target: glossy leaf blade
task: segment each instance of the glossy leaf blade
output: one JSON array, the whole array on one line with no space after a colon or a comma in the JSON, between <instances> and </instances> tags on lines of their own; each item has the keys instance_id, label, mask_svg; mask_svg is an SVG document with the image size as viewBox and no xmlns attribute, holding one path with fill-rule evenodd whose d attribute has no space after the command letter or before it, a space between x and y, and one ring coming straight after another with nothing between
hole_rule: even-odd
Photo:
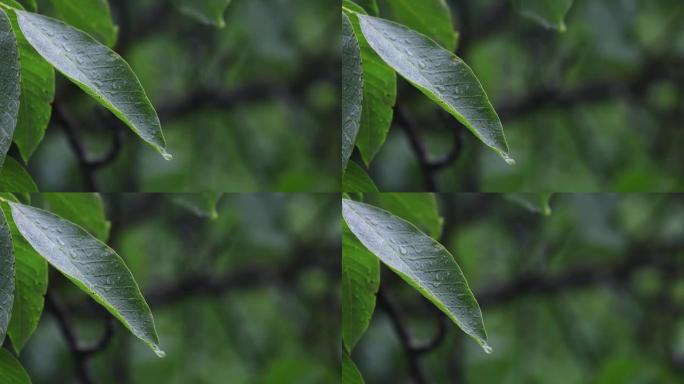
<instances>
[{"instance_id":1,"label":"glossy leaf blade","mask_svg":"<svg viewBox=\"0 0 684 384\"><path fill-rule=\"evenodd\" d=\"M7 350L0 348L0 383L7 384L30 384L31 382L30 377L19 362Z\"/></svg>"},{"instance_id":2,"label":"glossy leaf blade","mask_svg":"<svg viewBox=\"0 0 684 384\"><path fill-rule=\"evenodd\" d=\"M111 47L115 45L118 35L118 28L114 23L111 15L111 11L107 0L51 0L52 5L62 20L68 24L82 31L87 33L106 46Z\"/></svg>"},{"instance_id":3,"label":"glossy leaf blade","mask_svg":"<svg viewBox=\"0 0 684 384\"><path fill-rule=\"evenodd\" d=\"M20 105L20 61L17 41L11 25L11 21L3 8L0 8L0 170L3 165L11 144L17 121Z\"/></svg>"},{"instance_id":4,"label":"glossy leaf blade","mask_svg":"<svg viewBox=\"0 0 684 384\"><path fill-rule=\"evenodd\" d=\"M374 254L385 264L439 308L467 334L474 338L488 354L491 350L487 343L487 337L480 308L460 268L452 256L443 246L410 223L379 208L366 204L342 199L342 213L345 221L352 232L368 250Z\"/></svg>"},{"instance_id":5,"label":"glossy leaf blade","mask_svg":"<svg viewBox=\"0 0 684 384\"><path fill-rule=\"evenodd\" d=\"M363 87L363 77L360 48L353 31L351 22L346 14L342 13L342 115L342 170L343 172L352 153L355 143L356 137L358 133L361 119L363 95L362 91Z\"/></svg>"},{"instance_id":6,"label":"glossy leaf blade","mask_svg":"<svg viewBox=\"0 0 684 384\"><path fill-rule=\"evenodd\" d=\"M364 170L357 164L353 161L350 161L343 176L342 188L342 192L355 193L378 192L378 189L372 180Z\"/></svg>"},{"instance_id":7,"label":"glossy leaf blade","mask_svg":"<svg viewBox=\"0 0 684 384\"><path fill-rule=\"evenodd\" d=\"M25 38L19 26L16 14L11 12L10 17L18 42L21 67L21 88L20 105L17 124L13 139L22 158L27 162L43 139L50 120L55 90L55 75L53 67L40 56Z\"/></svg>"},{"instance_id":8,"label":"glossy leaf blade","mask_svg":"<svg viewBox=\"0 0 684 384\"><path fill-rule=\"evenodd\" d=\"M11 317L15 290L15 257L12 245L12 241L9 226L6 220L3 212L0 212L0 345L3 343Z\"/></svg>"},{"instance_id":9,"label":"glossy leaf blade","mask_svg":"<svg viewBox=\"0 0 684 384\"><path fill-rule=\"evenodd\" d=\"M24 167L20 165L17 161L10 157L7 157L4 166L0 172L0 191L18 193L24 193L37 192L38 189L35 183Z\"/></svg>"},{"instance_id":10,"label":"glossy leaf blade","mask_svg":"<svg viewBox=\"0 0 684 384\"><path fill-rule=\"evenodd\" d=\"M65 219L74 223L82 227L91 234L104 242L108 240L111 223L105 217L104 205L101 196L96 193L43 193L42 195L48 204L51 211Z\"/></svg>"},{"instance_id":11,"label":"glossy leaf blade","mask_svg":"<svg viewBox=\"0 0 684 384\"><path fill-rule=\"evenodd\" d=\"M566 30L565 19L566 14L572 5L573 0L513 0L513 4L519 13L528 18L549 29L555 29L562 32Z\"/></svg>"},{"instance_id":12,"label":"glossy leaf blade","mask_svg":"<svg viewBox=\"0 0 684 384\"><path fill-rule=\"evenodd\" d=\"M397 94L396 72L386 64L375 52L368 43L362 33L358 18L353 14L349 15L360 48L363 74L363 90L361 120L355 143L365 164L369 165L385 141L392 123L393 111ZM350 3L351 10L357 13L363 13L363 9Z\"/></svg>"},{"instance_id":13,"label":"glossy leaf blade","mask_svg":"<svg viewBox=\"0 0 684 384\"><path fill-rule=\"evenodd\" d=\"M451 52L455 52L457 41L457 35L454 30L450 9L444 0L388 0L388 3L393 13L393 20L394 20L410 28L431 38L447 50Z\"/></svg>"},{"instance_id":14,"label":"glossy leaf blade","mask_svg":"<svg viewBox=\"0 0 684 384\"><path fill-rule=\"evenodd\" d=\"M345 351L342 358L342 384L366 384L362 376L355 364Z\"/></svg>"},{"instance_id":15,"label":"glossy leaf blade","mask_svg":"<svg viewBox=\"0 0 684 384\"><path fill-rule=\"evenodd\" d=\"M160 348L152 314L130 271L116 252L78 226L47 211L24 205L9 202L13 218L21 234L32 247L53 266L103 306L118 319L136 336L147 343L160 357L164 355Z\"/></svg>"},{"instance_id":16,"label":"glossy leaf blade","mask_svg":"<svg viewBox=\"0 0 684 384\"><path fill-rule=\"evenodd\" d=\"M223 15L231 0L173 0L174 5L182 12L205 24L217 26L221 28L225 26Z\"/></svg>"},{"instance_id":17,"label":"glossy leaf blade","mask_svg":"<svg viewBox=\"0 0 684 384\"><path fill-rule=\"evenodd\" d=\"M399 24L386 20L369 16L358 15L363 33L369 44L387 64L462 123L480 140L500 155L510 164L515 163L510 156L501 122L479 81L470 68L462 60L427 37Z\"/></svg>"},{"instance_id":18,"label":"glossy leaf blade","mask_svg":"<svg viewBox=\"0 0 684 384\"><path fill-rule=\"evenodd\" d=\"M25 37L38 53L59 71L112 112L144 140L156 149L168 160L172 157L167 151L158 116L143 89L138 79L128 64L117 54L88 35L65 24L58 20L40 15L17 10L19 25Z\"/></svg>"},{"instance_id":19,"label":"glossy leaf blade","mask_svg":"<svg viewBox=\"0 0 684 384\"><path fill-rule=\"evenodd\" d=\"M434 239L441 237L443 223L443 219L439 213L435 195L431 193L383 193L379 195L382 202L382 207L393 214L402 218L410 222Z\"/></svg>"},{"instance_id":20,"label":"glossy leaf blade","mask_svg":"<svg viewBox=\"0 0 684 384\"><path fill-rule=\"evenodd\" d=\"M367 250L343 223L342 248L342 329L343 343L347 352L351 352L358 341L367 329L374 311L380 279L379 259Z\"/></svg>"},{"instance_id":21,"label":"glossy leaf blade","mask_svg":"<svg viewBox=\"0 0 684 384\"><path fill-rule=\"evenodd\" d=\"M44 296L47 290L48 280L48 268L47 263L28 243L20 234L12 218L8 205L3 204L3 210L8 213L6 216L10 229L14 251L16 256L16 279L14 304L11 319L8 330L8 335L11 339L13 348L19 354L36 329L38 325L44 306Z\"/></svg>"}]
</instances>

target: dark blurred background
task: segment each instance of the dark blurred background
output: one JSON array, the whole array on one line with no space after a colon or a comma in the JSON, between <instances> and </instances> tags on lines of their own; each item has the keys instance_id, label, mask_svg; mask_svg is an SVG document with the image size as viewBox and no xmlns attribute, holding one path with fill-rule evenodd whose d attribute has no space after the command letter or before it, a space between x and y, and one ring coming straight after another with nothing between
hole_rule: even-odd
<instances>
[{"instance_id":1,"label":"dark blurred background","mask_svg":"<svg viewBox=\"0 0 684 384\"><path fill-rule=\"evenodd\" d=\"M339 274L340 268L339 197L329 195L265 195L224 195L218 207L218 218L214 220L199 217L174 202L172 195L104 195L112 226L110 244L122 257L130 268L153 312L165 357L160 360L152 351L66 279L54 271L50 275L49 302L57 301L82 347L97 345L96 354L79 356L68 348L55 315L55 304L47 307L37 331L22 354L22 362L35 383L77 383L82 364L90 373L93 383L263 383L268 384L331 383L339 381Z\"/></svg>"},{"instance_id":2,"label":"dark blurred background","mask_svg":"<svg viewBox=\"0 0 684 384\"><path fill-rule=\"evenodd\" d=\"M233 0L225 14L226 26L222 29L204 25L178 11L166 0L111 0L112 14L119 27L119 39L114 49L128 61L140 79L159 115L173 161L165 161L130 130L59 75L56 104L69 118L71 127L64 129L55 118L29 166L39 188L45 191L73 191L78 190L174 192L219 191L339 191L339 157L340 139L339 84L340 68L338 3L331 0ZM41 12L50 13L49 2L43 2Z\"/></svg>"},{"instance_id":3,"label":"dark blurred background","mask_svg":"<svg viewBox=\"0 0 684 384\"><path fill-rule=\"evenodd\" d=\"M409 112L411 122L408 128L397 118L384 146L370 167L370 173L381 191L403 191L438 190L445 191L562 191L573 192L596 191L684 191L683 151L684 83L684 3L679 0L576 0L566 17L567 31L563 33L545 29L515 12L509 0L448 0L460 39L457 53L469 64L481 81L501 119L516 165L509 166L458 123L403 80L399 81L397 109ZM417 135L418 149L408 139ZM421 146L428 156L421 156ZM425 166L433 161L437 167Z\"/></svg>"},{"instance_id":4,"label":"dark blurred background","mask_svg":"<svg viewBox=\"0 0 684 384\"><path fill-rule=\"evenodd\" d=\"M502 195L444 194L437 200L446 221L441 241L455 256L480 304L493 353L488 355L416 291L384 266L378 304L369 329L354 351L354 358L368 383L415 383L415 369L420 370L425 383L569 383L622 384L681 383L684 367L684 195L638 194L618 194L554 195L551 200L552 213L549 217L530 212ZM413 346L423 348L422 353L408 350L398 337L397 325L409 333Z\"/></svg>"}]
</instances>

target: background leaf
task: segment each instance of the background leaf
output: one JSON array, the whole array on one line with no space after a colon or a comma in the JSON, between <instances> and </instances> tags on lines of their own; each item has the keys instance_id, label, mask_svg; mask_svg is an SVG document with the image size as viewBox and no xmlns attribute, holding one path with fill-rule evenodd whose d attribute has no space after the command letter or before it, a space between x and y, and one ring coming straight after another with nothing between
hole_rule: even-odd
<instances>
[{"instance_id":1,"label":"background leaf","mask_svg":"<svg viewBox=\"0 0 684 384\"><path fill-rule=\"evenodd\" d=\"M47 263L28 243L20 233L15 224L7 204L3 202L2 207L5 212L11 235L16 262L16 277L14 303L8 333L15 351L19 354L36 329L42 314L44 305L44 296L47 290L48 280L48 268Z\"/></svg>"},{"instance_id":2,"label":"background leaf","mask_svg":"<svg viewBox=\"0 0 684 384\"><path fill-rule=\"evenodd\" d=\"M16 203L10 203L13 218L21 234L34 249L52 265L104 307L117 318L136 336L147 343L159 357L163 357L164 353L160 348L151 312L140 291L138 286L131 273L117 253L105 244L72 223L44 210Z\"/></svg>"},{"instance_id":3,"label":"background leaf","mask_svg":"<svg viewBox=\"0 0 684 384\"><path fill-rule=\"evenodd\" d=\"M9 16L18 43L20 59L21 88L20 105L16 128L14 133L13 140L17 147L22 158L27 162L30 158L43 138L50 119L55 90L55 76L53 67L43 59L28 42L21 31L18 23L16 13L9 12ZM23 10L21 4L12 4L4 0L4 2L18 9Z\"/></svg>"},{"instance_id":4,"label":"background leaf","mask_svg":"<svg viewBox=\"0 0 684 384\"><path fill-rule=\"evenodd\" d=\"M552 211L549 204L552 193L508 193L504 195L507 199L520 205L532 212L542 214L546 216L550 215Z\"/></svg>"},{"instance_id":5,"label":"background leaf","mask_svg":"<svg viewBox=\"0 0 684 384\"><path fill-rule=\"evenodd\" d=\"M14 297L15 283L15 258L12 246L12 242L9 227L5 218L4 214L0 211L0 345L5 339L6 332L10 321Z\"/></svg>"},{"instance_id":6,"label":"background leaf","mask_svg":"<svg viewBox=\"0 0 684 384\"><path fill-rule=\"evenodd\" d=\"M363 35L357 18L353 12L348 13L360 48L363 73L363 90L361 120L355 143L365 164L369 165L385 141L392 123L393 111L397 93L396 74L375 52L370 46ZM348 3L351 11L363 13L363 9L352 3Z\"/></svg>"},{"instance_id":7,"label":"background leaf","mask_svg":"<svg viewBox=\"0 0 684 384\"><path fill-rule=\"evenodd\" d=\"M199 216L214 219L218 218L216 207L223 193L213 192L206 192L202 193L191 193L173 194L171 198L173 202L189 210Z\"/></svg>"},{"instance_id":8,"label":"background leaf","mask_svg":"<svg viewBox=\"0 0 684 384\"><path fill-rule=\"evenodd\" d=\"M362 168L362 167L353 161L350 161L348 164L343 176L342 189L345 192L357 192L361 193L368 192L379 192L372 180Z\"/></svg>"},{"instance_id":9,"label":"background leaf","mask_svg":"<svg viewBox=\"0 0 684 384\"><path fill-rule=\"evenodd\" d=\"M104 207L100 194L94 193L43 193L42 196L48 204L50 210L59 216L80 226L88 232L104 242L108 240L111 223L106 219Z\"/></svg>"},{"instance_id":10,"label":"background leaf","mask_svg":"<svg viewBox=\"0 0 684 384\"><path fill-rule=\"evenodd\" d=\"M174 5L181 11L189 16L190 16L203 23L217 26L221 28L225 26L223 15L231 0L173 0Z\"/></svg>"},{"instance_id":11,"label":"background leaf","mask_svg":"<svg viewBox=\"0 0 684 384\"><path fill-rule=\"evenodd\" d=\"M158 116L146 95L140 83L128 64L117 54L87 35L55 19L40 15L17 10L19 25L25 37L38 53L57 69L113 113L131 128L134 132L160 152L165 159L170 160L171 156L167 151Z\"/></svg>"},{"instance_id":12,"label":"background leaf","mask_svg":"<svg viewBox=\"0 0 684 384\"><path fill-rule=\"evenodd\" d=\"M0 53L0 95L0 170L2 167L7 153L11 145L13 135L16 125L19 111L20 91L20 78L19 55L16 38L12 29L10 20L3 8L0 8Z\"/></svg>"},{"instance_id":13,"label":"background leaf","mask_svg":"<svg viewBox=\"0 0 684 384\"><path fill-rule=\"evenodd\" d=\"M368 327L373 314L380 280L380 268L378 258L367 250L350 231L346 224L342 223L342 331L343 343L347 352L351 352L356 344Z\"/></svg>"},{"instance_id":14,"label":"background leaf","mask_svg":"<svg viewBox=\"0 0 684 384\"><path fill-rule=\"evenodd\" d=\"M342 123L342 172L346 167L347 163L353 151L357 134L358 134L362 110L363 90L363 77L360 48L353 31L351 22L346 14L342 13Z\"/></svg>"},{"instance_id":15,"label":"background leaf","mask_svg":"<svg viewBox=\"0 0 684 384\"><path fill-rule=\"evenodd\" d=\"M110 8L107 0L50 0L53 6L60 18L70 25L82 31L87 33L103 44L111 48L116 44L118 33L118 28L112 19Z\"/></svg>"},{"instance_id":16,"label":"background leaf","mask_svg":"<svg viewBox=\"0 0 684 384\"><path fill-rule=\"evenodd\" d=\"M510 156L500 120L489 101L478 79L469 67L459 58L452 53L440 47L436 43L425 36L394 22L369 16L358 15L364 35L370 45L382 59L400 74L462 123L480 140L499 154L510 164L515 163Z\"/></svg>"},{"instance_id":17,"label":"background leaf","mask_svg":"<svg viewBox=\"0 0 684 384\"><path fill-rule=\"evenodd\" d=\"M457 35L454 29L450 9L444 0L388 0L387 2L392 11L394 20L412 29L429 37L450 52L454 52L457 44Z\"/></svg>"},{"instance_id":18,"label":"background leaf","mask_svg":"<svg viewBox=\"0 0 684 384\"><path fill-rule=\"evenodd\" d=\"M349 228L365 247L374 254L385 264L439 308L467 334L476 340L488 354L492 349L487 345L487 337L480 308L468 285L463 273L451 254L439 243L423 233L410 223L381 209L366 204L342 199L342 214Z\"/></svg>"},{"instance_id":19,"label":"background leaf","mask_svg":"<svg viewBox=\"0 0 684 384\"><path fill-rule=\"evenodd\" d=\"M345 351L342 358L342 384L363 384L365 383L362 376L360 372L354 363Z\"/></svg>"},{"instance_id":20,"label":"background leaf","mask_svg":"<svg viewBox=\"0 0 684 384\"><path fill-rule=\"evenodd\" d=\"M19 193L24 193L37 192L38 189L31 177L28 173L27 170L11 157L7 157L4 165L0 173L0 191Z\"/></svg>"},{"instance_id":21,"label":"background leaf","mask_svg":"<svg viewBox=\"0 0 684 384\"><path fill-rule=\"evenodd\" d=\"M382 203L382 207L394 214L413 224L433 238L437 240L441 236L444 219L440 216L435 195L431 193L381 193L379 195Z\"/></svg>"},{"instance_id":22,"label":"background leaf","mask_svg":"<svg viewBox=\"0 0 684 384\"><path fill-rule=\"evenodd\" d=\"M19 362L6 350L0 347L0 381L4 384L30 384L31 382L30 378Z\"/></svg>"}]
</instances>

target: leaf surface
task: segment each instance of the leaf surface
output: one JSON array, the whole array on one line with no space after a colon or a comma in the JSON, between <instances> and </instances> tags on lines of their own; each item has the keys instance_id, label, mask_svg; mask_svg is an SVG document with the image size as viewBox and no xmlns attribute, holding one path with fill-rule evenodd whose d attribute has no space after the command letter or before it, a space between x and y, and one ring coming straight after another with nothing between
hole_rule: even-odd
<instances>
[{"instance_id":1,"label":"leaf surface","mask_svg":"<svg viewBox=\"0 0 684 384\"><path fill-rule=\"evenodd\" d=\"M14 251L16 256L16 278L14 304L11 319L8 330L8 334L12 341L13 348L19 354L36 329L38 325L44 306L44 296L47 290L48 280L48 270L47 263L28 243L20 234L12 218L8 205L3 203L3 210L8 213L6 216L10 229Z\"/></svg>"},{"instance_id":2,"label":"leaf surface","mask_svg":"<svg viewBox=\"0 0 684 384\"><path fill-rule=\"evenodd\" d=\"M441 236L444 219L440 216L435 195L431 193L381 193L380 198L382 203L382 207L394 214L413 224L433 238L437 239Z\"/></svg>"},{"instance_id":3,"label":"leaf surface","mask_svg":"<svg viewBox=\"0 0 684 384\"><path fill-rule=\"evenodd\" d=\"M53 6L60 18L70 25L82 31L87 33L106 46L111 47L115 45L118 35L118 28L113 22L109 5L108 0L50 0Z\"/></svg>"},{"instance_id":4,"label":"leaf surface","mask_svg":"<svg viewBox=\"0 0 684 384\"><path fill-rule=\"evenodd\" d=\"M346 167L347 163L353 151L361 120L363 93L363 75L360 48L353 31L353 27L349 18L345 13L342 13L342 53L343 57L342 62L342 172Z\"/></svg>"},{"instance_id":5,"label":"leaf surface","mask_svg":"<svg viewBox=\"0 0 684 384\"><path fill-rule=\"evenodd\" d=\"M143 89L138 79L128 64L117 54L88 35L61 22L52 18L24 11L16 11L20 28L26 38L39 54L59 71L112 112L144 140L160 152L165 159L170 160L171 156L167 151L158 116Z\"/></svg>"},{"instance_id":6,"label":"leaf surface","mask_svg":"<svg viewBox=\"0 0 684 384\"><path fill-rule=\"evenodd\" d=\"M362 376L355 364L345 351L343 354L342 367L342 384L365 384Z\"/></svg>"},{"instance_id":7,"label":"leaf surface","mask_svg":"<svg viewBox=\"0 0 684 384\"><path fill-rule=\"evenodd\" d=\"M370 46L363 35L358 19L354 13L364 13L363 9L351 2L349 16L360 48L363 74L363 90L361 120L355 143L365 164L369 165L385 141L392 123L393 110L397 95L396 74L375 52Z\"/></svg>"},{"instance_id":8,"label":"leaf surface","mask_svg":"<svg viewBox=\"0 0 684 384\"><path fill-rule=\"evenodd\" d=\"M513 0L513 4L519 13L528 18L549 29L555 29L561 32L565 31L566 27L564 19L566 14L572 5L573 0Z\"/></svg>"},{"instance_id":9,"label":"leaf surface","mask_svg":"<svg viewBox=\"0 0 684 384\"><path fill-rule=\"evenodd\" d=\"M173 0L174 5L182 12L205 24L217 26L221 28L225 26L223 15L231 0Z\"/></svg>"},{"instance_id":10,"label":"leaf surface","mask_svg":"<svg viewBox=\"0 0 684 384\"><path fill-rule=\"evenodd\" d=\"M3 343L11 317L11 312L13 305L15 286L15 258L12 246L11 234L4 213L0 211L0 345Z\"/></svg>"},{"instance_id":11,"label":"leaf surface","mask_svg":"<svg viewBox=\"0 0 684 384\"><path fill-rule=\"evenodd\" d=\"M10 202L13 219L20 233L33 248L53 266L104 307L118 319L136 336L148 344L159 357L165 356L160 348L152 314L131 273L121 258L115 251L80 227L52 213L29 206Z\"/></svg>"},{"instance_id":12,"label":"leaf surface","mask_svg":"<svg viewBox=\"0 0 684 384\"><path fill-rule=\"evenodd\" d=\"M488 354L492 349L487 345L487 337L480 308L468 285L463 273L451 254L439 243L422 232L412 224L382 209L366 204L344 199L342 199L342 213L345 221L352 232L368 250L374 254L386 265L433 303L466 333L476 340Z\"/></svg>"},{"instance_id":13,"label":"leaf surface","mask_svg":"<svg viewBox=\"0 0 684 384\"><path fill-rule=\"evenodd\" d=\"M187 209L196 215L202 217L206 217L212 219L218 218L218 213L216 209L218 203L223 194L216 192L205 192L201 193L180 193L172 195L172 201L177 204Z\"/></svg>"},{"instance_id":14,"label":"leaf surface","mask_svg":"<svg viewBox=\"0 0 684 384\"><path fill-rule=\"evenodd\" d=\"M539 213L548 216L552 213L550 206L550 200L553 193L506 193L504 196L509 200L525 208L534 213Z\"/></svg>"},{"instance_id":15,"label":"leaf surface","mask_svg":"<svg viewBox=\"0 0 684 384\"><path fill-rule=\"evenodd\" d=\"M343 229L342 248L342 333L344 346L347 352L351 352L358 341L367 329L374 311L380 279L380 268L378 258L367 250L350 231L346 224L342 223Z\"/></svg>"},{"instance_id":16,"label":"leaf surface","mask_svg":"<svg viewBox=\"0 0 684 384\"><path fill-rule=\"evenodd\" d=\"M364 170L358 164L353 161L350 161L344 174L343 179L342 188L343 192L354 193L378 192L378 189L372 180Z\"/></svg>"},{"instance_id":17,"label":"leaf surface","mask_svg":"<svg viewBox=\"0 0 684 384\"><path fill-rule=\"evenodd\" d=\"M17 121L20 105L20 61L17 41L12 29L11 22L5 10L6 9L0 8L0 170L3 165L11 144Z\"/></svg>"},{"instance_id":18,"label":"leaf surface","mask_svg":"<svg viewBox=\"0 0 684 384\"><path fill-rule=\"evenodd\" d=\"M386 20L369 16L358 15L364 36L370 45L386 63L430 98L452 115L471 131L476 137L500 155L510 164L515 163L510 156L501 122L479 81L468 65L452 53L441 47L429 38L402 25Z\"/></svg>"},{"instance_id":19,"label":"leaf surface","mask_svg":"<svg viewBox=\"0 0 684 384\"><path fill-rule=\"evenodd\" d=\"M13 139L16 144L22 158L27 162L44 137L50 119L55 91L55 76L53 67L40 56L25 38L19 27L16 14L12 11L9 15L18 41L21 67L21 87L20 106L16 128Z\"/></svg>"},{"instance_id":20,"label":"leaf surface","mask_svg":"<svg viewBox=\"0 0 684 384\"><path fill-rule=\"evenodd\" d=\"M30 384L31 381L29 376L20 363L7 350L0 348L0 382L4 384Z\"/></svg>"},{"instance_id":21,"label":"leaf surface","mask_svg":"<svg viewBox=\"0 0 684 384\"><path fill-rule=\"evenodd\" d=\"M457 41L457 35L454 30L450 9L444 0L388 0L388 3L393 13L394 20L410 28L431 38L447 50L451 52L455 52Z\"/></svg>"},{"instance_id":22,"label":"leaf surface","mask_svg":"<svg viewBox=\"0 0 684 384\"><path fill-rule=\"evenodd\" d=\"M37 192L38 188L24 167L20 165L17 161L10 157L7 157L4 166L0 172L0 191L19 193L24 193Z\"/></svg>"},{"instance_id":23,"label":"leaf surface","mask_svg":"<svg viewBox=\"0 0 684 384\"><path fill-rule=\"evenodd\" d=\"M111 223L105 217L104 205L101 196L96 193L43 193L42 195L47 202L51 211L59 216L80 226L99 239L104 242L108 240Z\"/></svg>"}]
</instances>

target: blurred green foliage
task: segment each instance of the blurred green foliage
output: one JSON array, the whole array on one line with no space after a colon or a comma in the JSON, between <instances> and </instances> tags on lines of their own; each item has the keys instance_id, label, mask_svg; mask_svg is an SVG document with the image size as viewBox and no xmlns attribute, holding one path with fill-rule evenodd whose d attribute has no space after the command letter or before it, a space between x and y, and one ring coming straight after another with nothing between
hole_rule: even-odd
<instances>
[{"instance_id":1,"label":"blurred green foliage","mask_svg":"<svg viewBox=\"0 0 684 384\"><path fill-rule=\"evenodd\" d=\"M456 129L463 146L454 162L435 173L439 191L486 191L509 192L564 191L571 192L630 191L677 191L683 189L682 178L684 131L680 130L684 107L684 86L681 69L684 64L684 3L676 0L637 1L633 0L575 1L566 19L567 29L564 33L546 29L518 15L508 2L495 0L471 1L449 0L461 41L457 52L474 70L501 118L516 166L506 165L430 101L403 81L399 82L399 104L409 110L417 122L416 128L432 159L438 159L452 149ZM380 191L425 190L424 176L405 133L396 124L369 170Z\"/></svg>"},{"instance_id":2,"label":"blurred green foliage","mask_svg":"<svg viewBox=\"0 0 684 384\"><path fill-rule=\"evenodd\" d=\"M97 383L312 383L336 382L339 376L339 262L340 258L339 197L326 195L224 195L220 201L216 220L198 216L174 201L179 196L124 194L104 195L105 204L112 223L110 243L127 263L151 306L166 358L159 359L118 324L110 344L88 362ZM75 383L72 359L53 316L47 310L36 333L20 358L35 383ZM50 288L69 308L80 340L86 345L102 337L103 312L88 303L84 294L58 274L50 275Z\"/></svg>"},{"instance_id":3,"label":"blurred green foliage","mask_svg":"<svg viewBox=\"0 0 684 384\"><path fill-rule=\"evenodd\" d=\"M118 0L111 2L113 16L119 27L119 39L114 49L126 59L138 76L160 116L166 140L175 160L165 161L138 140L91 100L62 79L58 83L57 101L71 115L78 136L93 159L104 155L113 147L112 130L122 137L121 150L109 164L94 173L98 188L105 191L159 191L163 192L228 191L241 192L263 190L292 191L334 191L339 189L339 131L331 128L339 125L339 17L332 1L284 0L234 0L224 15L226 26L221 28L204 25L174 9L169 0ZM28 166L40 190L59 191L85 189L83 172L63 131L53 125ZM50 2L45 2L40 11L51 14Z\"/></svg>"},{"instance_id":4,"label":"blurred green foliage","mask_svg":"<svg viewBox=\"0 0 684 384\"><path fill-rule=\"evenodd\" d=\"M598 384L679 383L684 369L684 288L682 272L684 265L684 197L680 195L640 194L556 194L551 199L552 214L547 216L531 212L501 195L443 194L437 198L445 219L444 233L440 241L454 254L480 304L493 353L487 356L455 326L448 324L445 335L435 349L421 355L420 361L428 383L594 383ZM353 357L368 383L412 383L405 351L383 307L378 307L368 330L355 349ZM439 312L409 286L383 267L383 289L395 299L408 331L418 342L430 340L437 334Z\"/></svg>"}]
</instances>

